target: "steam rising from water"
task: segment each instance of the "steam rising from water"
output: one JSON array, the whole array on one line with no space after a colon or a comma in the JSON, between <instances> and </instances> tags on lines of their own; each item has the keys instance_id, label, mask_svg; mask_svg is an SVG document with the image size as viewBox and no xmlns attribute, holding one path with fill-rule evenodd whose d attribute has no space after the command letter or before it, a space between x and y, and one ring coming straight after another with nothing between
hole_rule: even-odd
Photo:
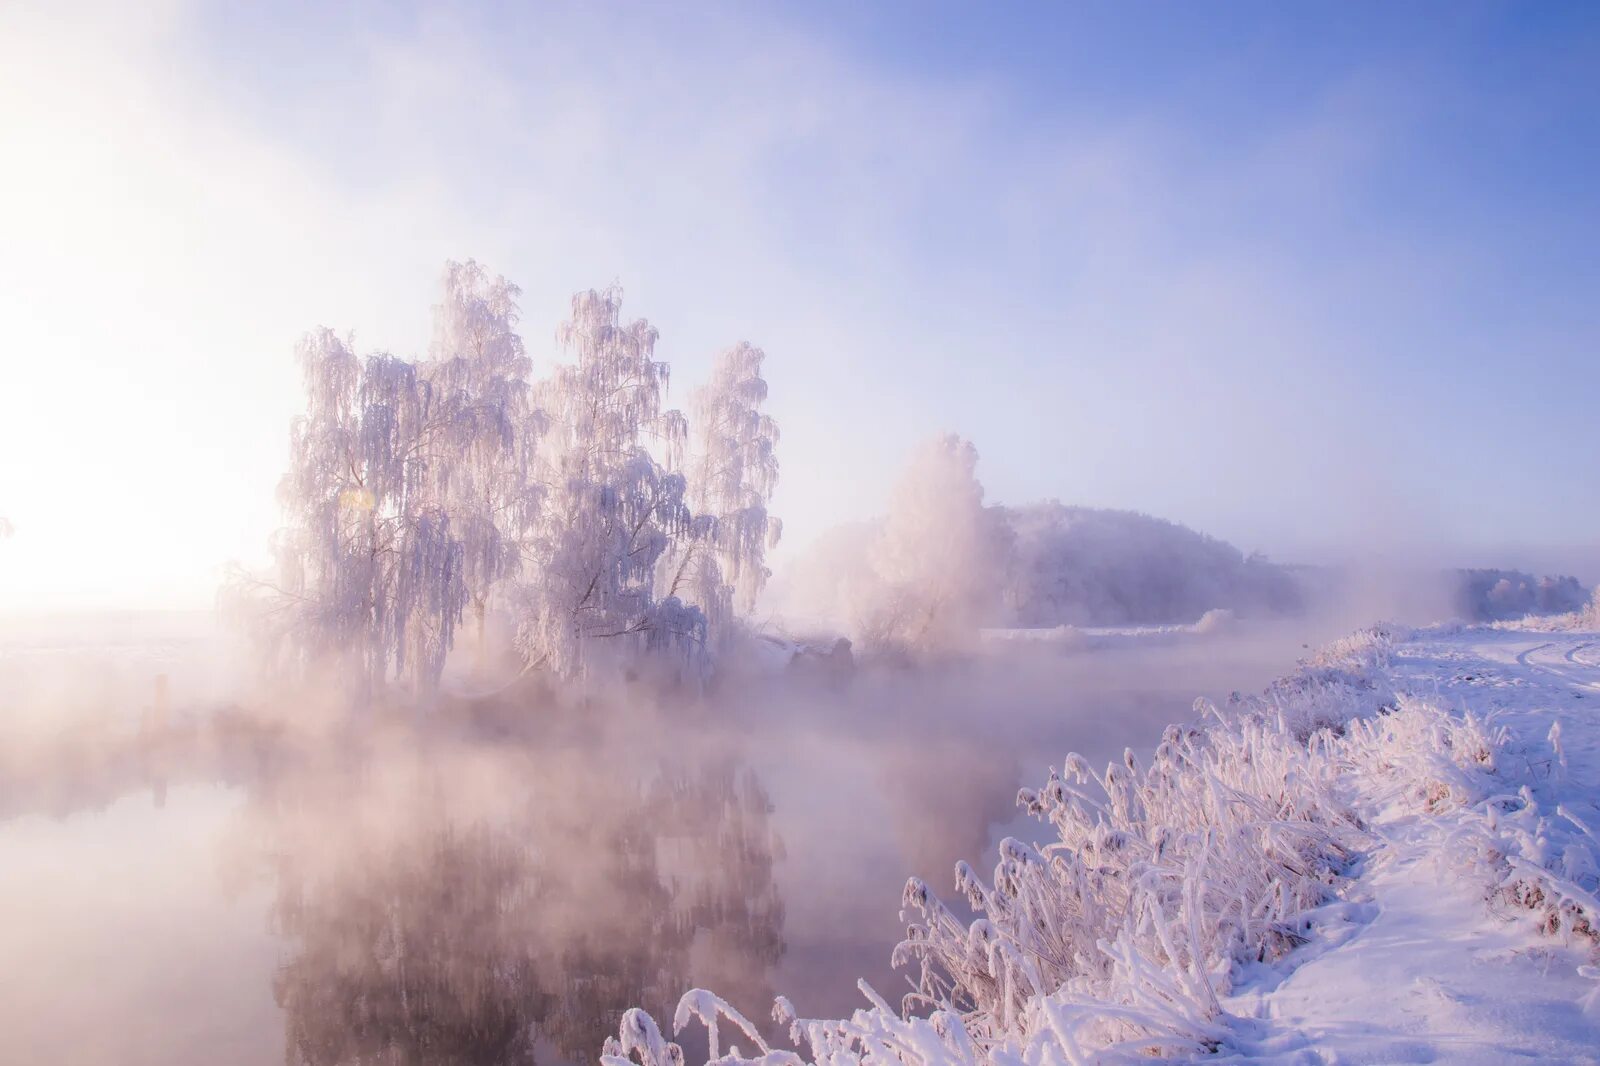
<instances>
[{"instance_id":1,"label":"steam rising from water","mask_svg":"<svg viewBox=\"0 0 1600 1066\"><path fill-rule=\"evenodd\" d=\"M856 1006L855 976L889 990L900 886L912 873L945 885L957 857L986 862L996 835L1018 829L1014 793L1073 748L1101 761L1149 743L1166 722L1188 718L1193 697L1256 688L1285 670L1318 633L1249 628L1110 640L1091 650L1009 642L949 667L863 669L847 677L749 673L700 698L667 698L635 688L564 701L530 689L450 702L424 719L389 708L352 724L227 683L214 666L225 649L205 630L169 618L166 640L88 640L81 618L64 629L73 639L10 636L1 666L17 700L5 743L0 853L7 913L30 915L0 934L0 957L37 975L38 992L0 1005L0 1059L63 1062L290 1062L586 1060L627 1005L661 1010L696 983L727 990L755 1018L781 990L806 1014L822 1015Z\"/></svg>"}]
</instances>

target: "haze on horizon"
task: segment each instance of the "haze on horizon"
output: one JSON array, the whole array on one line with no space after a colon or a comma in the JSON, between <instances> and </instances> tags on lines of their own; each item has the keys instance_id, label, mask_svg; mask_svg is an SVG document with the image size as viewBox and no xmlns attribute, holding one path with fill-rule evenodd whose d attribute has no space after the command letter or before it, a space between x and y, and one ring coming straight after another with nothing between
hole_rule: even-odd
<instances>
[{"instance_id":1,"label":"haze on horizon","mask_svg":"<svg viewBox=\"0 0 1600 1066\"><path fill-rule=\"evenodd\" d=\"M1595 581L1600 478L1580 447L1600 380L1594 357L1600 16L1583 6L1421 5L1407 9L1246 6L1248 20L1087 5L1065 11L704 5L683 16L603 7L283 6L249 14L216 4L42 4L0 6L0 138L17 164L0 170L0 315L6 352L0 440L0 511L17 529L0 547L0 609L207 605L224 562L264 557L299 389L292 345L302 331L323 324L409 357L424 346L441 263L470 256L519 282L536 373L554 358L553 331L573 290L620 281L629 311L658 325L680 403L719 348L744 338L765 348L783 470L775 502L791 554L837 523L873 516L915 441L947 428L975 441L991 502L1043 500L1143 510L1289 561L1378 554L1414 561L1568 569Z\"/></svg>"}]
</instances>

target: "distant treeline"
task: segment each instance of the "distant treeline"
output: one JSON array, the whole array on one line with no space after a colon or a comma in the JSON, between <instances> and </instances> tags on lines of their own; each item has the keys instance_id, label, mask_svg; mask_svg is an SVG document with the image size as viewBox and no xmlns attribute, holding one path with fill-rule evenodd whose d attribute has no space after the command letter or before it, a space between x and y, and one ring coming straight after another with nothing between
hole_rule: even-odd
<instances>
[{"instance_id":1,"label":"distant treeline","mask_svg":"<svg viewBox=\"0 0 1600 1066\"><path fill-rule=\"evenodd\" d=\"M1582 609L1588 602L1589 592L1575 577L1563 575L1536 576L1522 571L1497 569L1462 569L1455 572L1459 578L1454 607L1461 618L1472 621L1493 621L1514 619L1532 615L1552 615L1569 613Z\"/></svg>"},{"instance_id":2,"label":"distant treeline","mask_svg":"<svg viewBox=\"0 0 1600 1066\"><path fill-rule=\"evenodd\" d=\"M1225 608L1242 617L1292 615L1367 593L1387 610L1409 602L1425 614L1441 609L1465 621L1488 622L1579 611L1588 603L1590 590L1570 575L1538 575L1511 569L1450 569L1408 578L1391 574L1391 581L1435 590L1425 596L1409 588L1355 590L1364 580L1346 568L1279 564L1182 525L1136 512L1092 509L1050 502L1021 507L993 507L1013 536L1005 590L1006 626L1166 624L1193 622L1210 609Z\"/></svg>"},{"instance_id":3,"label":"distant treeline","mask_svg":"<svg viewBox=\"0 0 1600 1066\"><path fill-rule=\"evenodd\" d=\"M1580 611L1588 603L1590 590L1572 575L1537 575L1509 568L1452 569L1388 579L1407 587L1382 591L1357 587L1379 579L1344 568L1279 564L1183 525L1136 512L1067 506L1053 501L1021 507L990 508L1011 536L1001 624L1022 627L1192 623L1211 609L1225 608L1242 617L1294 615L1367 595L1390 610L1443 611L1470 622L1488 622Z\"/></svg>"}]
</instances>

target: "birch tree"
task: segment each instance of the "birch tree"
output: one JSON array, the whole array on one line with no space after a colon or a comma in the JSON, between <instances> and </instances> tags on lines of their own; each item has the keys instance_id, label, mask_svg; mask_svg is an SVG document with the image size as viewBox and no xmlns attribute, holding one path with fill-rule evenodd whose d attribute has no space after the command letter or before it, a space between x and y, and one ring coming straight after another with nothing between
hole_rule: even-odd
<instances>
[{"instance_id":1,"label":"birch tree","mask_svg":"<svg viewBox=\"0 0 1600 1066\"><path fill-rule=\"evenodd\" d=\"M656 330L643 320L622 324L620 290L579 292L557 339L570 358L536 386L518 326L517 287L471 261L447 263L427 357L416 363L381 353L359 358L349 341L324 328L309 333L298 349L306 392L305 413L292 425L290 466L279 491L287 521L274 543L275 575L239 582L236 589L265 594L256 605L295 666L342 669L368 695L396 678L421 691L436 685L467 608L481 631L491 609L508 613L527 666L570 678L603 662L624 668L653 657L697 672L708 667L707 618L731 619L734 600L748 608L766 577L763 555L779 528L765 510L776 476L776 426L760 409L766 395L761 351L745 343L725 353L695 404L703 422L687 481L688 422L666 406L669 365L655 358ZM669 579L664 561L681 563Z\"/></svg>"},{"instance_id":2,"label":"birch tree","mask_svg":"<svg viewBox=\"0 0 1600 1066\"><path fill-rule=\"evenodd\" d=\"M709 380L691 397L691 447L687 470L687 498L695 519L688 536L681 539L665 569L666 594L686 598L702 609L713 632L723 629L736 615L749 613L771 573L764 563L766 550L778 542L782 522L767 510L779 471L776 449L779 433L775 421L760 409L767 398L767 384L760 372L765 353L746 342L720 353Z\"/></svg>"},{"instance_id":3,"label":"birch tree","mask_svg":"<svg viewBox=\"0 0 1600 1066\"><path fill-rule=\"evenodd\" d=\"M567 677L590 669L598 659L617 660L648 652L668 652L687 661L699 658L705 647L704 613L672 596L654 596L655 567L674 539L688 534L691 519L682 475L672 471L681 462L687 429L683 414L664 408L670 368L653 357L658 332L642 319L625 325L620 322L621 291L614 289L577 293L570 318L557 337L574 358L536 388L536 401L548 425L533 467L544 504L524 556L518 641L529 661Z\"/></svg>"},{"instance_id":4,"label":"birch tree","mask_svg":"<svg viewBox=\"0 0 1600 1066\"><path fill-rule=\"evenodd\" d=\"M461 542L463 578L480 648L490 596L520 569L522 546L537 518L541 494L529 473L543 425L542 414L531 405L529 377L531 364L517 330L519 289L503 277L491 277L477 262L470 261L445 265L441 302L434 307L433 337L424 371L441 413L438 439L426 443L429 502L450 516L454 536Z\"/></svg>"},{"instance_id":5,"label":"birch tree","mask_svg":"<svg viewBox=\"0 0 1600 1066\"><path fill-rule=\"evenodd\" d=\"M392 676L406 676L414 686L425 687L437 678L467 595L462 541L453 534L449 513L429 500L426 483L430 445L443 435L443 418L432 388L412 363L381 353L360 361L347 341L322 328L307 335L298 347L308 406L291 430L291 462L279 492L289 522L275 542L277 603L271 608L294 658L303 668L338 662L370 693Z\"/></svg>"}]
</instances>

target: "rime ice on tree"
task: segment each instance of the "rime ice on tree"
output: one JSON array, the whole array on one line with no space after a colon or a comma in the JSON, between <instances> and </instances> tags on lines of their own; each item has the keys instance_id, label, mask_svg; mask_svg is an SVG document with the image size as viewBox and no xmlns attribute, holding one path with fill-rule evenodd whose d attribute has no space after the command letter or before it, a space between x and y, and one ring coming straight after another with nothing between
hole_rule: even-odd
<instances>
[{"instance_id":1,"label":"rime ice on tree","mask_svg":"<svg viewBox=\"0 0 1600 1066\"><path fill-rule=\"evenodd\" d=\"M782 523L766 509L778 477L776 422L759 409L767 397L767 385L760 372L765 353L744 342L720 354L709 381L692 396L692 448L687 465L687 498L696 518L689 536L678 544L662 571L663 595L688 599L702 610L713 633L724 633L737 614L751 611L770 574L764 563L766 550L778 543Z\"/></svg>"},{"instance_id":2,"label":"rime ice on tree","mask_svg":"<svg viewBox=\"0 0 1600 1066\"><path fill-rule=\"evenodd\" d=\"M919 447L891 498L890 510L874 547L872 565L878 584L857 608L859 630L867 644L914 653L942 653L969 645L983 619L992 615L1001 583L1006 547L1006 532L983 507L983 488L976 478L977 451L970 442L947 433Z\"/></svg>"},{"instance_id":3,"label":"rime ice on tree","mask_svg":"<svg viewBox=\"0 0 1600 1066\"><path fill-rule=\"evenodd\" d=\"M766 394L759 349L743 344L725 353L695 407L704 420L685 479L688 421L665 404L670 367L653 356L657 333L645 320L621 324L619 289L578 293L558 339L573 358L535 386L529 380L531 364L517 331L519 289L471 262L447 264L428 359L414 363L381 352L362 359L330 329L313 330L300 344L307 408L292 429L290 469L279 490L288 522L274 543L277 573L272 579L242 576L235 584L296 669L332 669L369 695L395 679L420 692L436 685L462 618L470 606L480 642L491 610L508 617L527 666L565 677L653 658L692 675L709 669L708 627L734 623L734 600L747 608L767 577L762 555L779 528L765 508L777 475L775 424L758 410Z\"/></svg>"}]
</instances>

